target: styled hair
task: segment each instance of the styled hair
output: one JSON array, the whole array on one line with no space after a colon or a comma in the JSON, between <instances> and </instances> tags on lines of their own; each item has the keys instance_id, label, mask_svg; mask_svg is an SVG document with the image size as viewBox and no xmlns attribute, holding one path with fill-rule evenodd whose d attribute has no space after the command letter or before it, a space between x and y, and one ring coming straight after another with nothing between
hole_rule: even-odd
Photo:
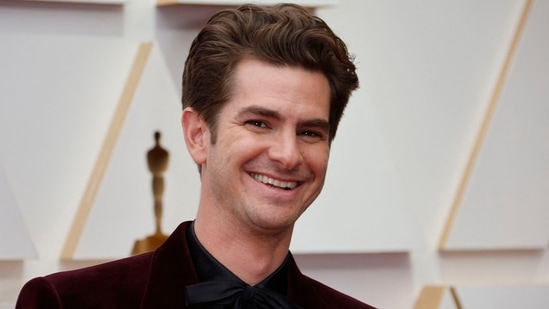
<instances>
[{"instance_id":1,"label":"styled hair","mask_svg":"<svg viewBox=\"0 0 549 309\"><path fill-rule=\"evenodd\" d=\"M329 114L330 134L330 142L335 136L337 128L352 91L359 87L352 56L348 53L346 45L328 26L322 19L313 15L309 10L294 4L281 4L272 6L244 5L235 9L225 9L213 15L192 43L183 73L182 94L182 108L192 107L206 122L212 133L212 143L216 142L217 116L226 101L230 98L236 67L244 59L252 58L275 65L301 67L308 70L321 72L326 76L330 86L330 110Z\"/></svg>"}]
</instances>

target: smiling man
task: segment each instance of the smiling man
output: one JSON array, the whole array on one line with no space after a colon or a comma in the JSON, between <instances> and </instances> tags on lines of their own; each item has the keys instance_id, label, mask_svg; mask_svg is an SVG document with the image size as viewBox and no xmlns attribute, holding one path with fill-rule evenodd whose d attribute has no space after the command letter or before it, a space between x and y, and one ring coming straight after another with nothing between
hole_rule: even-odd
<instances>
[{"instance_id":1,"label":"smiling man","mask_svg":"<svg viewBox=\"0 0 549 309\"><path fill-rule=\"evenodd\" d=\"M324 22L300 6L286 4L269 7L249 5L221 11L213 16L192 43L183 74L182 123L186 145L199 170L201 183L200 202L196 219L181 224L161 247L153 252L84 269L60 273L34 279L25 285L19 296L17 308L348 308L373 308L301 274L289 250L294 224L321 192L325 179L331 144L351 92L359 86L355 67L345 45Z\"/></svg>"},{"instance_id":2,"label":"smiling man","mask_svg":"<svg viewBox=\"0 0 549 309\"><path fill-rule=\"evenodd\" d=\"M328 81L322 73L291 66L277 66L251 58L238 62L233 78L234 93L219 112L217 119L217 131L213 134L207 125L192 107L185 108L183 115L186 142L193 158L202 168L202 185L200 205L194 227L197 237L208 251L235 274L249 284L256 284L278 268L287 256L294 223L319 194L323 185L329 156L329 113L330 93Z\"/></svg>"}]
</instances>

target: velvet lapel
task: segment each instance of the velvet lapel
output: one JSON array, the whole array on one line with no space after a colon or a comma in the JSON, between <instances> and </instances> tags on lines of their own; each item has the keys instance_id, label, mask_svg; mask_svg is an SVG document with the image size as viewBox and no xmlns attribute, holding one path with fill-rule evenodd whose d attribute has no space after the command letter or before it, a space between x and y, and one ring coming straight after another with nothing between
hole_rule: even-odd
<instances>
[{"instance_id":1,"label":"velvet lapel","mask_svg":"<svg viewBox=\"0 0 549 309\"><path fill-rule=\"evenodd\" d=\"M310 285L307 280L307 277L302 274L297 265L292 255L291 254L287 264L288 274L288 291L287 295L288 299L305 308L326 308L325 304L319 296L319 292Z\"/></svg>"},{"instance_id":2,"label":"velvet lapel","mask_svg":"<svg viewBox=\"0 0 549 309\"><path fill-rule=\"evenodd\" d=\"M148 283L142 301L141 308L161 308L165 309L172 308L185 308L185 302L184 289L186 285L198 283L198 278L194 268L187 244L185 234L186 228L192 223L188 221L180 224L164 244L155 251L152 258Z\"/></svg>"}]
</instances>

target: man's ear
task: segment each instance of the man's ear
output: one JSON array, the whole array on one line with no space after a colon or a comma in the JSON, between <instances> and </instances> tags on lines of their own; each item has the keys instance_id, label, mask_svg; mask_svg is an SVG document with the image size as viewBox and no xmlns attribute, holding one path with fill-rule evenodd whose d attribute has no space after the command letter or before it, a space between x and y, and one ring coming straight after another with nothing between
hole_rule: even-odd
<instances>
[{"instance_id":1,"label":"man's ear","mask_svg":"<svg viewBox=\"0 0 549 309\"><path fill-rule=\"evenodd\" d=\"M207 158L207 152L210 142L209 129L206 123L203 119L194 109L187 107L183 111L181 120L185 142L189 152L196 164L201 165L205 163Z\"/></svg>"}]
</instances>

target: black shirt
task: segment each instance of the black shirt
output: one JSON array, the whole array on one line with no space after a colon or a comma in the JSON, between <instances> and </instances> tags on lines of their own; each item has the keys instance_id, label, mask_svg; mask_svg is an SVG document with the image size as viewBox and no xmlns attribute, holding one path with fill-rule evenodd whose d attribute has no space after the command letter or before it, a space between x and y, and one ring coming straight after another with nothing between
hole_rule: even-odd
<instances>
[{"instance_id":1,"label":"black shirt","mask_svg":"<svg viewBox=\"0 0 549 309\"><path fill-rule=\"evenodd\" d=\"M244 282L212 256L201 244L196 236L194 229L194 221L188 228L186 235L188 246L193 263L200 282L221 281L235 281L248 287L250 286ZM286 266L289 255L289 252L281 266L266 278L256 285L253 288L266 289L276 292L285 298L287 291L287 271Z\"/></svg>"}]
</instances>

